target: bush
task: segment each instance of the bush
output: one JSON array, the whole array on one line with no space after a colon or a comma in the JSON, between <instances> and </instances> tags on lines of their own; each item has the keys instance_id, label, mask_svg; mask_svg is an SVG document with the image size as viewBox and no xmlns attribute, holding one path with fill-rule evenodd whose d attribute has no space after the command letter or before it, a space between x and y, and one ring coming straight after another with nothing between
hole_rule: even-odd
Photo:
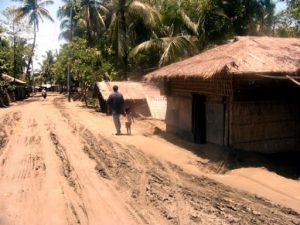
<instances>
[{"instance_id":1,"label":"bush","mask_svg":"<svg viewBox=\"0 0 300 225\"><path fill-rule=\"evenodd\" d=\"M92 108L96 107L96 99L88 97L87 98L87 103L88 107L94 107Z\"/></svg>"}]
</instances>

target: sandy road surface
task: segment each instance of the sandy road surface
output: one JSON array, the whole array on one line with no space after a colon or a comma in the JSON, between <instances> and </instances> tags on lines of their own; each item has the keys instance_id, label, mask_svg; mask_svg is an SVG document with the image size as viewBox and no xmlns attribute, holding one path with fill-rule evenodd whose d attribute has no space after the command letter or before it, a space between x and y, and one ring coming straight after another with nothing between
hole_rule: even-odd
<instances>
[{"instance_id":1,"label":"sandy road surface","mask_svg":"<svg viewBox=\"0 0 300 225\"><path fill-rule=\"evenodd\" d=\"M237 224L300 224L300 214L294 210L274 204L265 199L224 185L195 172L199 167L183 163L189 160L196 160L190 153L177 150L174 146L149 138L147 143L133 129L133 136L125 136L117 137L112 135L113 129L108 120L92 114L88 115L81 109L71 106L59 95L52 95L44 101L39 98L35 98L13 107L0 111L0 224L7 225L13 224L20 225L54 225L88 224L92 225L129 224ZM168 148L174 148L174 163L170 160Z\"/></svg>"}]
</instances>

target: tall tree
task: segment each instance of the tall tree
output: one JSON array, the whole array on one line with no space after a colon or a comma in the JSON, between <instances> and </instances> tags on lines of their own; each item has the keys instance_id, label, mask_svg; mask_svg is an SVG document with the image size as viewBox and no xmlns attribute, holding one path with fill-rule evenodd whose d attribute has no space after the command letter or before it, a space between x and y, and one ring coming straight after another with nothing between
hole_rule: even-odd
<instances>
[{"instance_id":1,"label":"tall tree","mask_svg":"<svg viewBox=\"0 0 300 225\"><path fill-rule=\"evenodd\" d=\"M54 62L55 64L55 58L51 50L47 51L46 50L46 55L44 56L45 58L42 63L41 68L42 68L42 72L41 73L43 77L43 81L46 82L50 82L51 86L52 84L54 79L53 66Z\"/></svg>"},{"instance_id":2,"label":"tall tree","mask_svg":"<svg viewBox=\"0 0 300 225\"><path fill-rule=\"evenodd\" d=\"M11 59L13 63L13 71L9 71L11 75L12 73L15 79L16 78L24 71L22 71L23 67L21 66L20 68L20 62L19 58L23 53L23 59L27 57L25 53L26 52L22 52L18 51L23 48L26 43L24 42L24 38L21 37L25 35L25 33L29 31L29 27L22 21L17 21L17 17L16 8L7 8L4 12L3 14L5 18L3 22L5 26L6 30L6 34L8 35L13 50L12 51L12 57Z\"/></svg>"},{"instance_id":3,"label":"tall tree","mask_svg":"<svg viewBox=\"0 0 300 225\"><path fill-rule=\"evenodd\" d=\"M83 19L85 23L87 30L88 38L88 42L91 46L95 46L95 41L101 34L102 31L103 33L106 29L105 18L105 14L109 13L108 12L108 10L102 3L102 1L98 0L81 0L82 14Z\"/></svg>"},{"instance_id":4,"label":"tall tree","mask_svg":"<svg viewBox=\"0 0 300 225\"><path fill-rule=\"evenodd\" d=\"M45 7L46 6L55 3L51 0L22 0L20 1L24 4L22 6L16 9L17 14L17 19L22 20L20 19L28 18L29 24L33 26L33 31L34 37L30 56L27 65L26 71L26 75L29 79L30 74L29 76L30 65L32 65L33 55L34 57L34 51L36 43L36 36L37 32L39 29L39 22L44 20L42 19L44 18L48 19L53 22L54 21L49 12Z\"/></svg>"},{"instance_id":5,"label":"tall tree","mask_svg":"<svg viewBox=\"0 0 300 225\"><path fill-rule=\"evenodd\" d=\"M138 24L142 24L144 28L153 29L161 24L159 19L158 12L152 7L150 5L140 1L118 0L119 1L113 0L109 7L111 11L111 20L109 28L110 34L110 39L118 60L121 67L121 78L127 81L128 71L128 46L130 46L130 40L128 40L128 36L130 32L133 33L135 28L137 28L137 22L141 22Z\"/></svg>"},{"instance_id":6,"label":"tall tree","mask_svg":"<svg viewBox=\"0 0 300 225\"><path fill-rule=\"evenodd\" d=\"M296 21L299 26L300 24L300 1L298 0L286 0L288 6L287 10L292 18Z\"/></svg>"},{"instance_id":7,"label":"tall tree","mask_svg":"<svg viewBox=\"0 0 300 225\"><path fill-rule=\"evenodd\" d=\"M300 35L300 0L281 0L286 2L287 6L287 8L282 12L278 15L277 32L278 36L288 36L299 37Z\"/></svg>"},{"instance_id":8,"label":"tall tree","mask_svg":"<svg viewBox=\"0 0 300 225\"><path fill-rule=\"evenodd\" d=\"M7 8L3 13L4 16L2 22L1 20L2 25L0 33L0 59L4 66L6 72L12 75L17 78L21 76L26 65L26 59L28 58L28 54L29 46L26 39L24 37L27 33L29 31L28 26L25 22L16 21L16 14L14 8Z\"/></svg>"}]
</instances>

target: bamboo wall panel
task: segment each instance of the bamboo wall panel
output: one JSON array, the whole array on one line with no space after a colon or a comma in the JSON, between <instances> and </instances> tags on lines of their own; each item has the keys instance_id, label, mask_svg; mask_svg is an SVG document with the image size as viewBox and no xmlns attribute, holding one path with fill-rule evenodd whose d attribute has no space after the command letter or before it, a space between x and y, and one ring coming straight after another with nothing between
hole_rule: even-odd
<instances>
[{"instance_id":1,"label":"bamboo wall panel","mask_svg":"<svg viewBox=\"0 0 300 225\"><path fill-rule=\"evenodd\" d=\"M193 93L206 94L212 94L220 96L228 96L232 95L233 92L232 87L232 81L231 76L227 76L220 74L220 75L213 77L215 78L205 79L178 79L172 79L170 82L171 94L174 95L185 95Z\"/></svg>"},{"instance_id":2,"label":"bamboo wall panel","mask_svg":"<svg viewBox=\"0 0 300 225\"><path fill-rule=\"evenodd\" d=\"M235 148L252 151L256 151L269 153L274 152L296 150L297 123L296 122L297 108L299 107L298 103L292 102L274 102L232 102L231 141L231 145Z\"/></svg>"}]
</instances>

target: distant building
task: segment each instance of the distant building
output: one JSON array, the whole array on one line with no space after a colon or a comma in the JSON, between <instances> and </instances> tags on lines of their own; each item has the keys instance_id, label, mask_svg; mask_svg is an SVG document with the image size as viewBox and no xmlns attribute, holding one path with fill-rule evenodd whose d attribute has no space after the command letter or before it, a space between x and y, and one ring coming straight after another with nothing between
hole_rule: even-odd
<instances>
[{"instance_id":1,"label":"distant building","mask_svg":"<svg viewBox=\"0 0 300 225\"><path fill-rule=\"evenodd\" d=\"M300 151L300 39L292 38L250 37L237 37L234 42L219 46L187 59L164 67L147 75L146 80L158 83L163 94L167 95L167 106L166 121L167 131L175 133L197 143L213 143L238 149L268 153L286 151Z\"/></svg>"},{"instance_id":2,"label":"distant building","mask_svg":"<svg viewBox=\"0 0 300 225\"><path fill-rule=\"evenodd\" d=\"M164 120L166 111L166 98L160 95L159 89L151 85L140 82L126 81L113 81L109 82L105 81L95 83L94 95L99 101L99 105L100 111L105 113L109 113L108 108L106 102L109 96L113 92L112 87L118 84L119 90L123 95L125 100L125 107L130 107L134 114L137 116L151 117Z\"/></svg>"}]
</instances>

